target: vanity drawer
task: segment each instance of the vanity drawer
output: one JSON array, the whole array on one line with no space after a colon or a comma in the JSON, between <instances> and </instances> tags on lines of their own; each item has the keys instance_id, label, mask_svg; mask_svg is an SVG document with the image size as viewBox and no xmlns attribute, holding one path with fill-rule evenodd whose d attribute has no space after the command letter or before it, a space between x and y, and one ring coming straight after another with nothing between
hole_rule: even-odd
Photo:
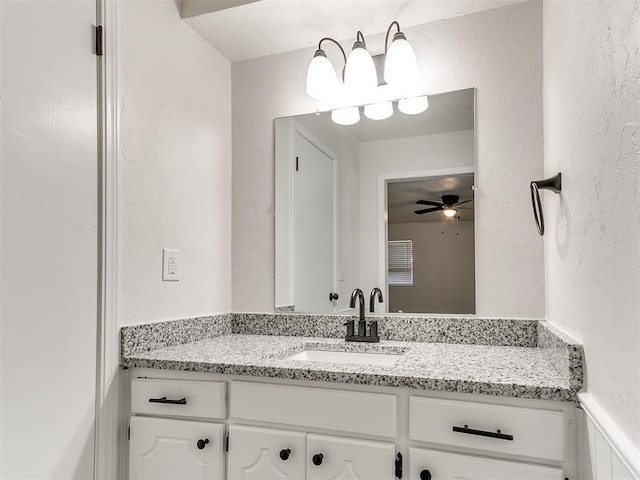
<instances>
[{"instance_id":1,"label":"vanity drawer","mask_svg":"<svg viewBox=\"0 0 640 480\"><path fill-rule=\"evenodd\" d=\"M182 417L190 417L220 419L226 418L226 382L218 382L182 380L151 379L133 379L131 386L131 413L162 415Z\"/></svg>"},{"instance_id":2,"label":"vanity drawer","mask_svg":"<svg viewBox=\"0 0 640 480\"><path fill-rule=\"evenodd\" d=\"M508 406L417 397L409 397L409 435L412 440L479 449L489 451L528 456L551 460L563 461L563 416L562 412Z\"/></svg>"},{"instance_id":3,"label":"vanity drawer","mask_svg":"<svg viewBox=\"0 0 640 480\"><path fill-rule=\"evenodd\" d=\"M396 437L397 399L395 395L328 389L322 388L264 384L233 381L231 385L230 416L233 418L292 425L390 437Z\"/></svg>"}]
</instances>

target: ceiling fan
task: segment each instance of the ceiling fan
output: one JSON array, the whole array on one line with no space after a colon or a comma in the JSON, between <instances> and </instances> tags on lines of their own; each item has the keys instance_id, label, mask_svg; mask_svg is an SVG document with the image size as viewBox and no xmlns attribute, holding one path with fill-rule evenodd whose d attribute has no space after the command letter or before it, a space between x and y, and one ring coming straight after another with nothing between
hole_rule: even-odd
<instances>
[{"instance_id":1,"label":"ceiling fan","mask_svg":"<svg viewBox=\"0 0 640 480\"><path fill-rule=\"evenodd\" d=\"M472 200L466 200L459 203L459 195L442 195L442 202L435 202L427 200L418 200L415 204L433 206L430 208L414 211L419 215L438 211L442 211L445 216L449 217L453 217L457 215L459 209L467 209L467 208L459 206L474 201Z\"/></svg>"}]
</instances>

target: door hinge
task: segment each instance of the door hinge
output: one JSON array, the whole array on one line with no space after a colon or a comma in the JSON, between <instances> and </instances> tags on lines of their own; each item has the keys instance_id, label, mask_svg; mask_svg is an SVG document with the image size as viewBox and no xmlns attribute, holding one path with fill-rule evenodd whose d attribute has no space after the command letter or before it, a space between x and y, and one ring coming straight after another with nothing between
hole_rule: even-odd
<instances>
[{"instance_id":1,"label":"door hinge","mask_svg":"<svg viewBox=\"0 0 640 480\"><path fill-rule=\"evenodd\" d=\"M127 439L130 440L131 436L131 429L132 428L128 427L127 432Z\"/></svg>"},{"instance_id":2,"label":"door hinge","mask_svg":"<svg viewBox=\"0 0 640 480\"><path fill-rule=\"evenodd\" d=\"M397 457L395 461L395 475L397 479L402 479L403 469L403 458L402 454L398 452Z\"/></svg>"},{"instance_id":3,"label":"door hinge","mask_svg":"<svg viewBox=\"0 0 640 480\"><path fill-rule=\"evenodd\" d=\"M229 433L227 433L225 443L225 451L228 452L229 452Z\"/></svg>"},{"instance_id":4,"label":"door hinge","mask_svg":"<svg viewBox=\"0 0 640 480\"><path fill-rule=\"evenodd\" d=\"M296 171L300 170L299 169L299 157L296 157Z\"/></svg>"},{"instance_id":5,"label":"door hinge","mask_svg":"<svg viewBox=\"0 0 640 480\"><path fill-rule=\"evenodd\" d=\"M103 26L98 24L95 28L95 53L98 57L103 55Z\"/></svg>"}]
</instances>

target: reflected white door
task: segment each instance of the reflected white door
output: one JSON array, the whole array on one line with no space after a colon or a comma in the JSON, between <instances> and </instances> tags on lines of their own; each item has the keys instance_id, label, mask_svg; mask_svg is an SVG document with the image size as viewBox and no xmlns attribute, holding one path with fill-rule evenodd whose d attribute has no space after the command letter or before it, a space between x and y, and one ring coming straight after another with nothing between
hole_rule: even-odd
<instances>
[{"instance_id":1,"label":"reflected white door","mask_svg":"<svg viewBox=\"0 0 640 480\"><path fill-rule=\"evenodd\" d=\"M305 478L305 433L244 426L230 425L229 430L229 447L227 480L278 480L282 479L301 480Z\"/></svg>"},{"instance_id":2,"label":"reflected white door","mask_svg":"<svg viewBox=\"0 0 640 480\"><path fill-rule=\"evenodd\" d=\"M296 130L294 134L293 199L293 264L293 287L295 307L296 311L325 312L334 312L334 303L329 298L330 293L335 292L335 238L334 177L335 161L328 150L316 140L305 136Z\"/></svg>"},{"instance_id":3,"label":"reflected white door","mask_svg":"<svg viewBox=\"0 0 640 480\"><path fill-rule=\"evenodd\" d=\"M222 479L224 474L224 456L223 441L224 425L213 423L140 417L133 416L131 420L130 459L130 480L191 480Z\"/></svg>"}]
</instances>

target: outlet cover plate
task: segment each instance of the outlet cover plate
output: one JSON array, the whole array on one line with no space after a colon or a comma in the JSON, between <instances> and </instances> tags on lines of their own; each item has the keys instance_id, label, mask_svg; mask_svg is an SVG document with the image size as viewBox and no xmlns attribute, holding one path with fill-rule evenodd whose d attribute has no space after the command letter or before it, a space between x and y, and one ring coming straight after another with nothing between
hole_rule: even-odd
<instances>
[{"instance_id":1,"label":"outlet cover plate","mask_svg":"<svg viewBox=\"0 0 640 480\"><path fill-rule=\"evenodd\" d=\"M180 281L180 250L171 249L163 248L162 267L162 281Z\"/></svg>"}]
</instances>

